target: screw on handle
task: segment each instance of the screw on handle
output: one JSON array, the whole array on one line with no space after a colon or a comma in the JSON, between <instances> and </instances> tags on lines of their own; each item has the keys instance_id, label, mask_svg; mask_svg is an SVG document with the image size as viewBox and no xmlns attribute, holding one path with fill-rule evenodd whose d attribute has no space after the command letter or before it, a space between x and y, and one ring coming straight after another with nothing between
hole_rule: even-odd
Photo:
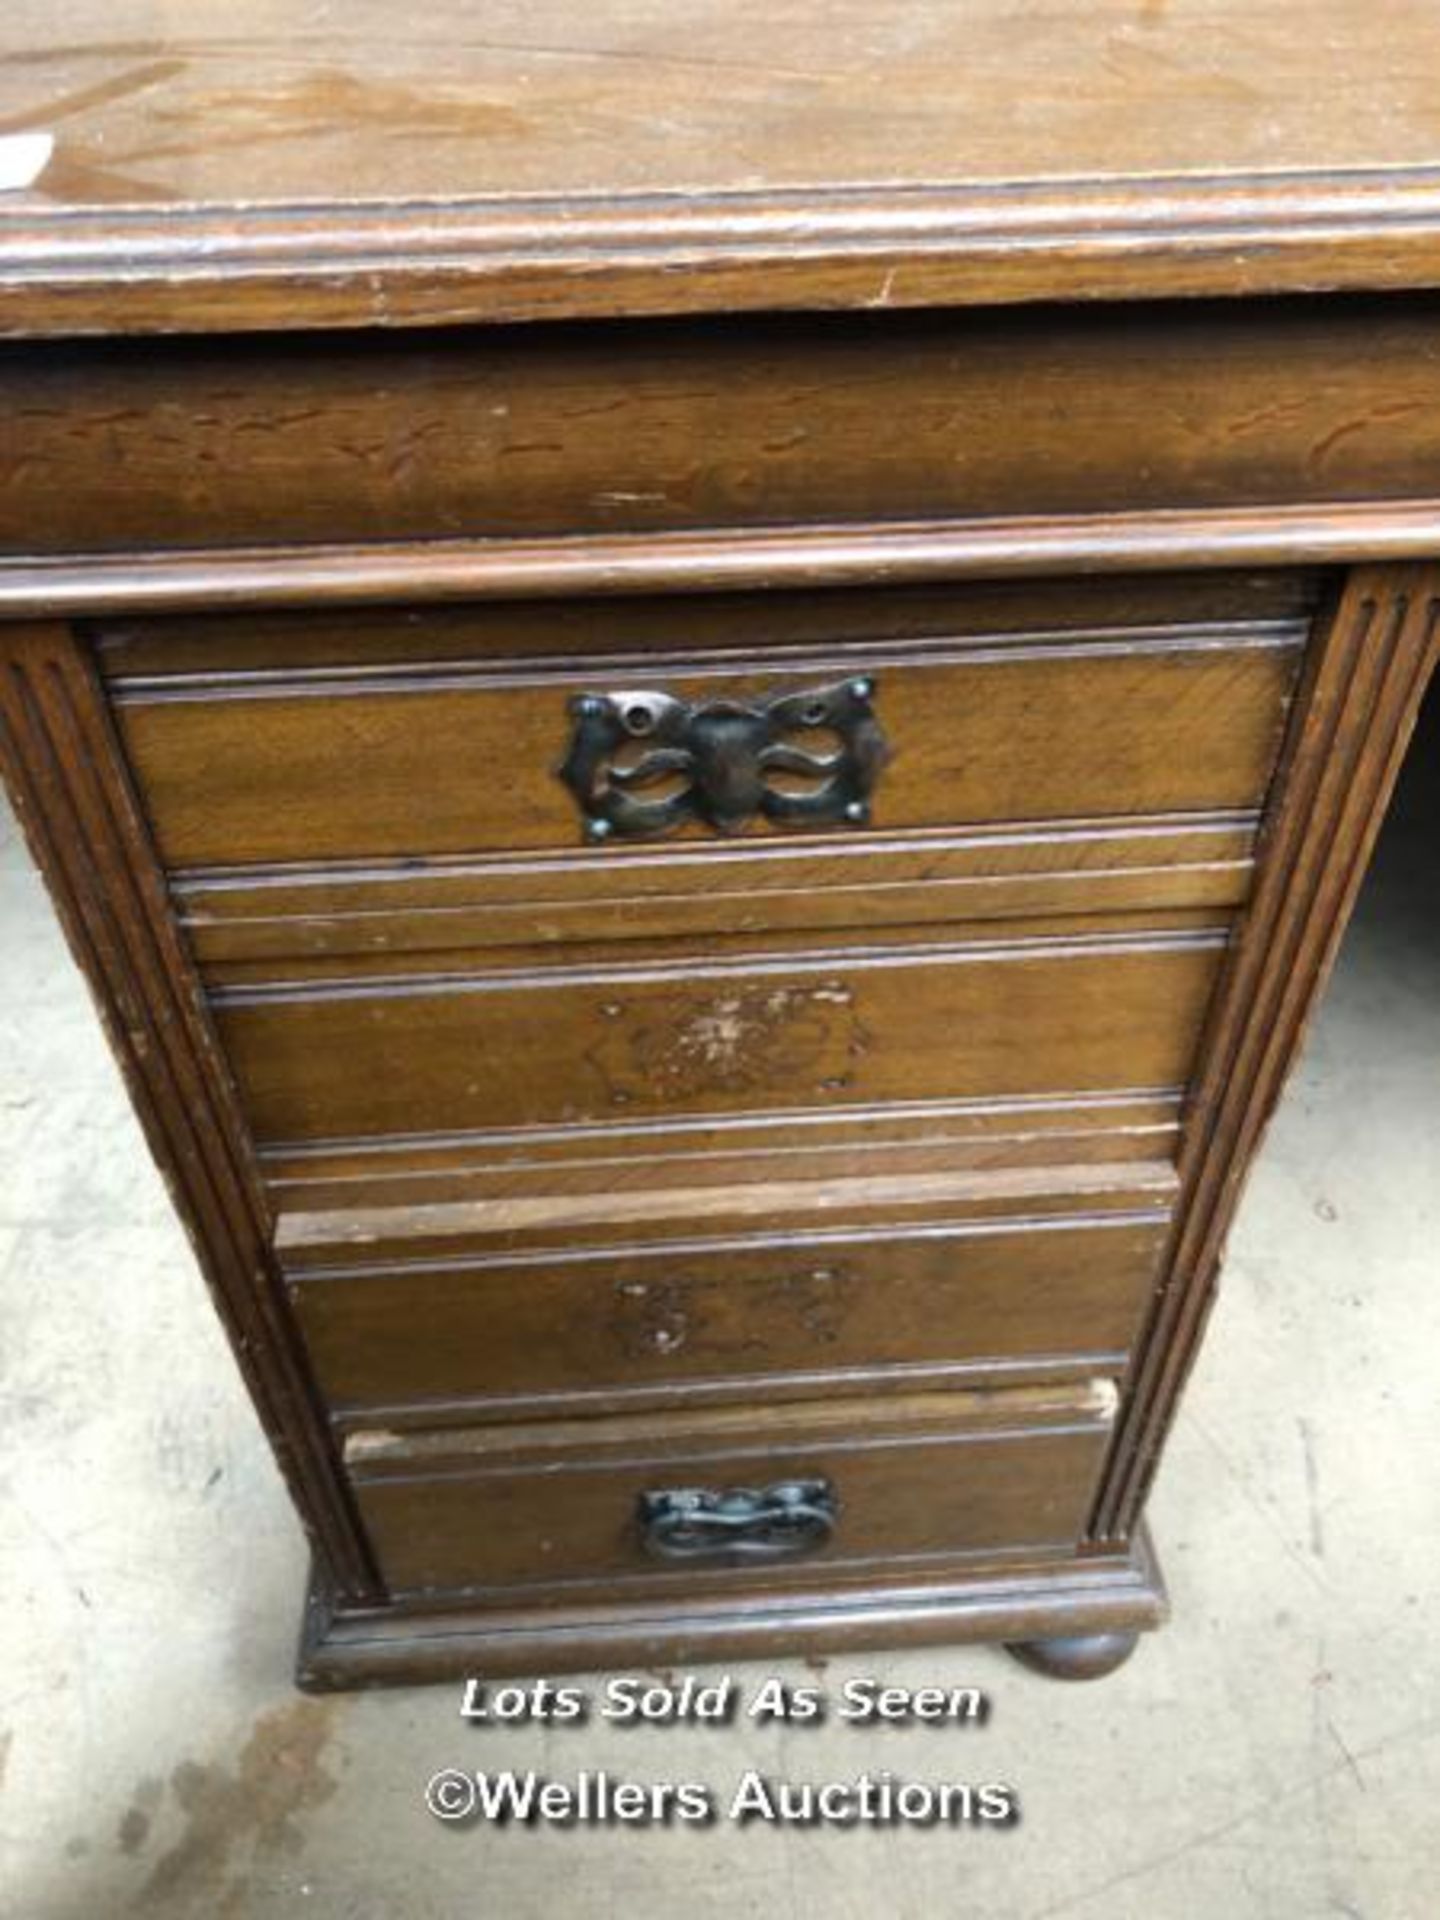
<instances>
[{"instance_id":1,"label":"screw on handle","mask_svg":"<svg viewBox=\"0 0 1440 1920\"><path fill-rule=\"evenodd\" d=\"M766 1488L697 1489L693 1488L647 1490L638 1497L637 1514L644 1550L655 1558L778 1559L816 1551L831 1540L838 1517L838 1502L829 1481L819 1478L777 1482Z\"/></svg>"},{"instance_id":2,"label":"screw on handle","mask_svg":"<svg viewBox=\"0 0 1440 1920\"><path fill-rule=\"evenodd\" d=\"M571 738L558 772L579 805L585 837L593 845L666 833L696 823L730 835L761 819L783 829L868 826L872 818L872 794L891 751L872 704L878 687L873 674L752 701L722 699L696 703L656 688L584 692L570 698Z\"/></svg>"}]
</instances>

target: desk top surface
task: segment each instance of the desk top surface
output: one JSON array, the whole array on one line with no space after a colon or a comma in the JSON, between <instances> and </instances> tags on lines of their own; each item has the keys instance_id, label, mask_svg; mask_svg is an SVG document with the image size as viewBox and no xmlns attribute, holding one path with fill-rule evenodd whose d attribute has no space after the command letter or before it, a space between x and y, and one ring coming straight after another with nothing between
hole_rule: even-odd
<instances>
[{"instance_id":1,"label":"desk top surface","mask_svg":"<svg viewBox=\"0 0 1440 1920\"><path fill-rule=\"evenodd\" d=\"M784 306L847 306L1440 284L1440 7L1427 0L887 0L434 0L422 9L369 0L10 0L0 15L0 327L38 332L225 325L323 325Z\"/></svg>"}]
</instances>

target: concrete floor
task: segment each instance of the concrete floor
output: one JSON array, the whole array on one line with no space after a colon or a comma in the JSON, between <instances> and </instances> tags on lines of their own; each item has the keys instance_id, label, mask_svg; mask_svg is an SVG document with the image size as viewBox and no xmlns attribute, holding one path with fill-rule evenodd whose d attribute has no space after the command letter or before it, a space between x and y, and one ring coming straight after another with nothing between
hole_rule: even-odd
<instances>
[{"instance_id":1,"label":"concrete floor","mask_svg":"<svg viewBox=\"0 0 1440 1920\"><path fill-rule=\"evenodd\" d=\"M1440 779L1440 712L1433 711L1340 969L1245 1204L1209 1346L1190 1391L1152 1512L1172 1587L1175 1620L1110 1681L1060 1688L985 1648L832 1662L823 1680L873 1672L900 1684L973 1683L992 1696L985 1729L478 1730L461 1724L450 1688L311 1702L288 1685L304 1560L298 1533L43 896L7 821L0 835L0 1560L5 1618L0 1686L0 1911L30 1920L119 1914L313 1916L716 1914L1190 1920L1213 1915L1428 1920L1440 1907L1440 1279L1435 1252L1440 1181ZM423 1783L439 1767L609 1768L630 1778L694 1777L724 1787L750 1766L819 1781L886 1766L902 1776L1011 1783L1024 1815L1011 1830L531 1830L440 1827L422 1808Z\"/></svg>"}]
</instances>

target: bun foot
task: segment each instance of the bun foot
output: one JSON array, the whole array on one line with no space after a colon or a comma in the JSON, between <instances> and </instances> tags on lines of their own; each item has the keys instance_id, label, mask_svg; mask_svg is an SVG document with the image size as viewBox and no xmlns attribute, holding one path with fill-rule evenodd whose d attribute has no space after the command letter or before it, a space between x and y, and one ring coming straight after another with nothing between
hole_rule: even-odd
<instances>
[{"instance_id":1,"label":"bun foot","mask_svg":"<svg viewBox=\"0 0 1440 1920\"><path fill-rule=\"evenodd\" d=\"M1085 1680L1103 1678L1122 1665L1134 1651L1140 1636L1135 1631L1114 1631L1082 1635L1054 1637L1009 1644L1007 1650L1024 1666L1052 1678L1066 1680Z\"/></svg>"}]
</instances>

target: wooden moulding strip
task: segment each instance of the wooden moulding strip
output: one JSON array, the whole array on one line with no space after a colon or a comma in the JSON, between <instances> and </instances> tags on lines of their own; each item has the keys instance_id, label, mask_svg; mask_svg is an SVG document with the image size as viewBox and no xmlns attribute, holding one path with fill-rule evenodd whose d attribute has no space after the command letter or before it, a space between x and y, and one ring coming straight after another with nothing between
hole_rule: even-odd
<instances>
[{"instance_id":1,"label":"wooden moulding strip","mask_svg":"<svg viewBox=\"0 0 1440 1920\"><path fill-rule=\"evenodd\" d=\"M675 593L1050 575L1425 559L1440 551L1440 499L1006 517L978 520L712 529L659 533L186 550L123 556L84 554L0 559L0 619L139 612L646 593Z\"/></svg>"},{"instance_id":2,"label":"wooden moulding strip","mask_svg":"<svg viewBox=\"0 0 1440 1920\"><path fill-rule=\"evenodd\" d=\"M1440 171L1404 166L1170 176L543 196L331 206L195 204L153 209L51 210L10 220L0 248L0 332L17 337L323 327L384 327L747 310L856 310L1065 299L1126 299L1424 287L1440 280Z\"/></svg>"},{"instance_id":3,"label":"wooden moulding strip","mask_svg":"<svg viewBox=\"0 0 1440 1920\"><path fill-rule=\"evenodd\" d=\"M711 1219L748 1223L783 1213L813 1227L847 1223L847 1207L864 1218L876 1209L913 1209L1011 1204L1017 1214L1038 1197L1073 1202L1117 1196L1133 1204L1168 1204L1176 1185L1175 1171L1165 1162L1135 1162L912 1174L891 1170L877 1176L819 1180L771 1181L757 1190L747 1185L663 1188L403 1206L354 1208L282 1215L276 1245L288 1256L313 1248L350 1249L353 1255L382 1244L395 1256L407 1243L439 1244L523 1235L526 1230L661 1225L672 1221L697 1238Z\"/></svg>"},{"instance_id":4,"label":"wooden moulding strip","mask_svg":"<svg viewBox=\"0 0 1440 1920\"><path fill-rule=\"evenodd\" d=\"M198 984L167 909L165 891L89 661L68 628L36 626L0 634L0 763L78 963L89 980L142 1124L192 1239L243 1374L321 1562L338 1592L359 1600L379 1590L273 1261L268 1209Z\"/></svg>"},{"instance_id":5,"label":"wooden moulding strip","mask_svg":"<svg viewBox=\"0 0 1440 1920\"><path fill-rule=\"evenodd\" d=\"M678 1610L657 1599L619 1601L603 1608L555 1604L540 1610L439 1604L393 1612L339 1611L320 1583L312 1587L299 1656L298 1683L312 1690L440 1680L468 1670L505 1675L675 1664L722 1657L776 1657L800 1645L832 1652L988 1640L1021 1641L1055 1635L1154 1628L1166 1618L1168 1600L1144 1528L1126 1552L1099 1552L1088 1558L1035 1555L1010 1565L977 1566L961 1576L928 1580L901 1577L865 1588L778 1596L690 1596Z\"/></svg>"},{"instance_id":6,"label":"wooden moulding strip","mask_svg":"<svg viewBox=\"0 0 1440 1920\"><path fill-rule=\"evenodd\" d=\"M1182 1189L1165 1286L1137 1352L1122 1423L1093 1521L1097 1538L1125 1537L1135 1525L1212 1303L1224 1246L1244 1182L1337 951L1435 659L1440 631L1440 565L1407 568L1358 567L1348 578L1315 652L1262 836L1254 895L1216 998L1196 1088L1186 1116L1179 1169Z\"/></svg>"}]
</instances>

